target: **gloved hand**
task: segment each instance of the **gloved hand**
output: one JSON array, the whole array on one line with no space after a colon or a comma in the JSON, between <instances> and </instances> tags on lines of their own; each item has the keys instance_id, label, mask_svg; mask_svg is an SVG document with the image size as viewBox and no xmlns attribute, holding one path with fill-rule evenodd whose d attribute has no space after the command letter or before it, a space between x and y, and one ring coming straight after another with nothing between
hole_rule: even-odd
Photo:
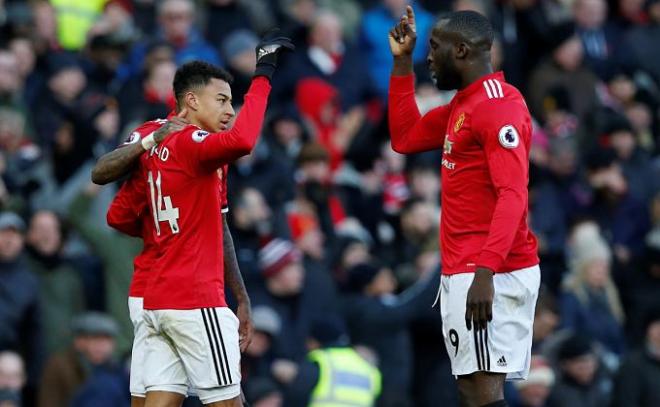
<instances>
[{"instance_id":1,"label":"gloved hand","mask_svg":"<svg viewBox=\"0 0 660 407\"><path fill-rule=\"evenodd\" d=\"M275 29L268 32L262 39L256 48L257 62L254 76L264 76L271 80L277 66L278 60L278 55L286 51L293 51L295 47L289 38L281 36L276 36L279 30Z\"/></svg>"}]
</instances>

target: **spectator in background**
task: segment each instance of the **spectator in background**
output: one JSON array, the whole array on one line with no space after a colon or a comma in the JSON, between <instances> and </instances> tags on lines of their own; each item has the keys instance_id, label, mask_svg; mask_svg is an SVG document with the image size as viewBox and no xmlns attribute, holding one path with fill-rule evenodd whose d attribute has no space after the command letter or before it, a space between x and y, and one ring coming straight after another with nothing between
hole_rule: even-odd
<instances>
[{"instance_id":1,"label":"spectator in background","mask_svg":"<svg viewBox=\"0 0 660 407\"><path fill-rule=\"evenodd\" d=\"M86 43L88 32L102 13L105 4L108 0L55 0L51 1L56 13L58 40L64 49L70 51L76 51L82 49Z\"/></svg>"},{"instance_id":2,"label":"spectator in background","mask_svg":"<svg viewBox=\"0 0 660 407\"><path fill-rule=\"evenodd\" d=\"M660 307L649 311L645 318L645 342L640 349L628 355L624 360L617 374L613 395L613 407L639 407L660 405L660 369Z\"/></svg>"},{"instance_id":3,"label":"spectator in background","mask_svg":"<svg viewBox=\"0 0 660 407\"><path fill-rule=\"evenodd\" d=\"M202 60L217 65L221 62L215 48L206 42L195 26L195 6L191 0L165 0L157 4L157 15L158 29L153 38L165 42L175 49L175 61L178 66L192 60ZM148 41L134 46L129 59L130 72L134 75L140 72L148 46Z\"/></svg>"},{"instance_id":4,"label":"spectator in background","mask_svg":"<svg viewBox=\"0 0 660 407\"><path fill-rule=\"evenodd\" d=\"M618 290L611 277L612 254L607 244L600 234L597 225L591 221L577 225L573 232L570 245L571 251L569 266L570 270L563 285L563 293L561 299L561 319L563 327L589 336L602 345L609 351L617 355L621 355L625 349L625 340L623 330L624 314Z\"/></svg>"},{"instance_id":5,"label":"spectator in background","mask_svg":"<svg viewBox=\"0 0 660 407\"><path fill-rule=\"evenodd\" d=\"M307 137L300 114L296 108L292 103L288 103L274 112L266 128L264 138L273 157L280 162L290 167L289 171L293 172L293 165Z\"/></svg>"},{"instance_id":6,"label":"spectator in background","mask_svg":"<svg viewBox=\"0 0 660 407\"><path fill-rule=\"evenodd\" d=\"M39 407L66 407L72 402L77 393L86 382L98 373L109 372L119 372L118 367L115 363L113 355L116 349L115 339L118 333L118 326L112 318L104 314L96 312L87 312L76 317L71 321L74 338L72 344L68 350L64 350L52 356L47 362L43 372L39 389Z\"/></svg>"},{"instance_id":7,"label":"spectator in background","mask_svg":"<svg viewBox=\"0 0 660 407\"><path fill-rule=\"evenodd\" d=\"M23 93L23 82L19 68L19 62L15 54L9 50L0 48L0 105L18 109L25 109L26 103Z\"/></svg>"},{"instance_id":8,"label":"spectator in background","mask_svg":"<svg viewBox=\"0 0 660 407\"><path fill-rule=\"evenodd\" d=\"M371 82L361 51L345 41L342 32L342 23L337 15L328 10L321 10L317 14L310 28L308 44L287 60L285 67L278 75L275 82L275 96L280 99L285 99L294 91L299 81L306 78L313 77L322 79L336 88L341 98L340 107L343 112L347 112L368 102L375 95Z\"/></svg>"},{"instance_id":9,"label":"spectator in background","mask_svg":"<svg viewBox=\"0 0 660 407\"><path fill-rule=\"evenodd\" d=\"M277 313L270 307L261 305L253 307L252 312L252 318L254 330L252 341L241 358L241 377L247 382L251 382L259 378L270 377L270 366L273 360L273 353L272 348L273 340L281 334L281 320Z\"/></svg>"},{"instance_id":10,"label":"spectator in background","mask_svg":"<svg viewBox=\"0 0 660 407\"><path fill-rule=\"evenodd\" d=\"M103 268L103 277L106 303L104 308L119 327L112 341L120 353L124 353L130 349L132 342L133 327L127 311L126 298L133 272L133 260L142 248L141 240L125 236L105 226L98 226L98 219L92 211L93 203L99 192L100 187L90 182L75 196L67 209L67 218L68 222L101 261Z\"/></svg>"},{"instance_id":11,"label":"spectator in background","mask_svg":"<svg viewBox=\"0 0 660 407\"><path fill-rule=\"evenodd\" d=\"M398 254L395 259L398 264L408 264L420 268L416 262L422 255L436 253L435 259L439 263L439 256L438 252L439 242L438 240L439 236L437 221L440 215L437 208L430 204L419 199L409 199L403 207L400 219L402 236L395 246L398 247Z\"/></svg>"},{"instance_id":12,"label":"spectator in background","mask_svg":"<svg viewBox=\"0 0 660 407\"><path fill-rule=\"evenodd\" d=\"M381 375L373 359L351 345L344 322L335 315L329 315L321 319L317 319L313 321L307 341L307 348L309 352L306 360L295 367L295 375L284 378L290 380L286 383L285 400L287 406L311 406L322 404L350 405L364 407L370 407L375 406L375 402L381 391ZM352 377L354 380L336 380L340 377Z\"/></svg>"},{"instance_id":13,"label":"spectator in background","mask_svg":"<svg viewBox=\"0 0 660 407\"><path fill-rule=\"evenodd\" d=\"M18 407L21 405L21 395L25 385L27 377L23 360L17 353L10 351L0 351L0 406L7 407L15 406ZM14 402L14 404L9 403Z\"/></svg>"},{"instance_id":14,"label":"spectator in background","mask_svg":"<svg viewBox=\"0 0 660 407\"><path fill-rule=\"evenodd\" d=\"M552 369L544 358L540 356L532 356L529 374L526 380L513 381L515 390L515 396L506 397L510 407L555 407L555 405L549 404L547 401L555 381L555 374Z\"/></svg>"},{"instance_id":15,"label":"spectator in background","mask_svg":"<svg viewBox=\"0 0 660 407\"><path fill-rule=\"evenodd\" d=\"M236 32L246 30L250 32L253 28L245 6L242 2L235 0L205 0L206 6L206 25L207 29L206 38L221 51L220 45ZM234 92L234 84L232 84L232 92L235 100L240 100ZM254 45L251 52L254 56ZM262 13L266 11L262 9Z\"/></svg>"},{"instance_id":16,"label":"spectator in background","mask_svg":"<svg viewBox=\"0 0 660 407\"><path fill-rule=\"evenodd\" d=\"M647 238L647 245L645 249L644 256L638 266L632 268L627 276L627 283L623 292L625 302L627 306L628 319L627 330L629 341L638 346L643 345L644 341L646 327L643 324L644 316L652 310L660 307L660 296L657 295L660 291L660 251L658 237L658 231L654 230ZM657 199L652 202L653 211L657 212L659 203Z\"/></svg>"},{"instance_id":17,"label":"spectator in background","mask_svg":"<svg viewBox=\"0 0 660 407\"><path fill-rule=\"evenodd\" d=\"M362 49L366 51L368 67L374 85L383 100L387 98L391 68L393 63L388 43L382 39L387 38L390 28L399 22L400 17L405 13L405 7L412 1L406 0L382 0L382 4L366 12L363 17L361 31ZM428 51L428 44L434 20L433 16L418 5L414 4L417 36L417 46L413 52L413 63L425 63Z\"/></svg>"},{"instance_id":18,"label":"spectator in background","mask_svg":"<svg viewBox=\"0 0 660 407\"><path fill-rule=\"evenodd\" d=\"M258 37L252 32L242 28L222 37L222 45L221 49L223 58L227 63L227 68L233 77L232 88L232 96L236 104L242 104L244 96L250 85L252 77L256 67L256 58L254 50L259 42Z\"/></svg>"},{"instance_id":19,"label":"spectator in background","mask_svg":"<svg viewBox=\"0 0 660 407\"><path fill-rule=\"evenodd\" d=\"M547 348L552 347L556 337L555 333L560 323L560 316L556 301L552 294L545 289L541 289L535 310L533 333L532 354L547 354Z\"/></svg>"},{"instance_id":20,"label":"spectator in background","mask_svg":"<svg viewBox=\"0 0 660 407\"><path fill-rule=\"evenodd\" d=\"M532 114L543 122L547 119L543 114L543 100L549 89L561 86L568 91L570 102L578 118L582 118L596 107L597 103L596 93L597 77L583 64L584 50L581 40L576 34L574 23L564 23L554 28L552 34L552 55L544 61L532 72L527 86L528 101Z\"/></svg>"},{"instance_id":21,"label":"spectator in background","mask_svg":"<svg viewBox=\"0 0 660 407\"><path fill-rule=\"evenodd\" d=\"M264 241L270 239L275 233L273 214L262 193L257 189L250 187L246 187L241 189L231 190L230 194L233 198L230 211L232 236L235 243L237 258L241 267L241 271L244 276L246 286L251 287L259 286L262 280L261 273L258 263L258 252ZM232 184L230 180L230 189Z\"/></svg>"},{"instance_id":22,"label":"spectator in background","mask_svg":"<svg viewBox=\"0 0 660 407\"><path fill-rule=\"evenodd\" d=\"M297 160L297 170L296 174L297 190L296 199L301 201L302 205L312 207L319 222L322 231L329 243L333 243L335 225L342 221L346 216L346 211L337 193L336 187L333 182L331 171L331 155L325 147L318 143L311 142L303 146Z\"/></svg>"},{"instance_id":23,"label":"spectator in background","mask_svg":"<svg viewBox=\"0 0 660 407\"><path fill-rule=\"evenodd\" d=\"M653 190L654 184L648 181L653 179L653 175L648 153L642 149L639 145L638 139L631 124L625 116L611 112L605 122L604 131L604 137L616 154L618 163L621 167L627 182L629 193L636 201L644 203L649 202L651 198L656 191Z\"/></svg>"},{"instance_id":24,"label":"spectator in background","mask_svg":"<svg viewBox=\"0 0 660 407\"><path fill-rule=\"evenodd\" d=\"M36 53L33 40L27 37L13 37L9 43L9 48L15 56L17 61L20 78L19 83L24 83L24 100L28 108L32 111L35 109L35 105L40 97L39 93L44 81L43 75L36 71Z\"/></svg>"},{"instance_id":25,"label":"spectator in background","mask_svg":"<svg viewBox=\"0 0 660 407\"><path fill-rule=\"evenodd\" d=\"M628 31L625 43L625 47L631 50L633 55L635 64L649 73L654 78L657 85L660 84L660 56L653 52L647 52L657 43L657 39L660 35L660 0L649 0L645 2L645 10L649 18L648 24L637 26Z\"/></svg>"},{"instance_id":26,"label":"spectator in background","mask_svg":"<svg viewBox=\"0 0 660 407\"><path fill-rule=\"evenodd\" d=\"M412 346L407 325L419 315L424 308L431 304L439 283L439 273L431 271L416 284L395 297L397 283L390 269L363 262L347 271L342 287L343 294L340 298L340 310L347 323L349 334L354 344L367 346L376 352L383 377L382 392L379 406L406 406L412 379Z\"/></svg>"},{"instance_id":27,"label":"spectator in background","mask_svg":"<svg viewBox=\"0 0 660 407\"><path fill-rule=\"evenodd\" d=\"M124 58L128 44L107 34L91 36L86 54L81 63L84 69L90 87L104 94L110 94L116 92L116 85L115 79L118 70Z\"/></svg>"},{"instance_id":28,"label":"spectator in background","mask_svg":"<svg viewBox=\"0 0 660 407\"><path fill-rule=\"evenodd\" d=\"M270 379L266 378L254 378L256 379L248 381L245 387L245 396L251 407L283 407L284 405L283 395L276 383Z\"/></svg>"},{"instance_id":29,"label":"spectator in background","mask_svg":"<svg viewBox=\"0 0 660 407\"><path fill-rule=\"evenodd\" d=\"M160 118L165 118L172 109L174 103L172 86L173 76L172 69L176 70L176 65L174 61L174 49L168 44L161 41L155 41L148 45L141 70L136 76L130 77L124 66L118 74L119 87L117 95L121 119L120 128L134 128L145 121ZM114 143L111 147L115 147Z\"/></svg>"},{"instance_id":30,"label":"spectator in background","mask_svg":"<svg viewBox=\"0 0 660 407\"><path fill-rule=\"evenodd\" d=\"M418 163L411 166L407 173L408 184L410 189L411 198L419 198L436 207L439 207L440 193L440 178L437 169L431 165L422 163Z\"/></svg>"},{"instance_id":31,"label":"spectator in background","mask_svg":"<svg viewBox=\"0 0 660 407\"><path fill-rule=\"evenodd\" d=\"M54 212L47 210L40 210L33 215L30 221L26 239L26 246L28 254L28 261L31 271L38 277L40 285L39 299L41 304L42 323L45 341L44 345L47 355L62 350L68 346L72 337L69 323L74 316L84 311L84 299L82 285L78 272L71 263L62 253L66 238L59 218Z\"/></svg>"},{"instance_id":32,"label":"spectator in background","mask_svg":"<svg viewBox=\"0 0 660 407\"><path fill-rule=\"evenodd\" d=\"M612 383L610 374L603 366L594 350L590 340L583 336L575 335L566 339L560 346L558 357L558 362L560 370L559 377L549 397L549 406L576 407L600 407L609 405Z\"/></svg>"},{"instance_id":33,"label":"spectator in background","mask_svg":"<svg viewBox=\"0 0 660 407\"><path fill-rule=\"evenodd\" d=\"M608 7L606 0L577 0L573 6L573 10L577 27L577 32L583 44L585 64L601 79L609 78L616 69L631 58L622 58L622 34L618 27L607 23Z\"/></svg>"},{"instance_id":34,"label":"spectator in background","mask_svg":"<svg viewBox=\"0 0 660 407\"><path fill-rule=\"evenodd\" d=\"M40 370L43 356L41 321L39 302L39 283L37 278L28 268L23 256L25 224L19 216L10 212L1 212L0 217L0 290L3 294L0 298L0 349L14 349L23 357L27 364L28 377L31 384L35 383L36 376Z\"/></svg>"},{"instance_id":35,"label":"spectator in background","mask_svg":"<svg viewBox=\"0 0 660 407\"><path fill-rule=\"evenodd\" d=\"M649 229L648 212L643 203L636 200L629 192L628 182L624 176L621 167L616 161L616 153L608 149L597 149L586 156L586 172L587 180L591 189L591 196L585 201L580 209L584 215L594 218L614 249L614 257L617 262L625 266L643 253L644 245L644 238ZM618 276L614 276L618 281Z\"/></svg>"},{"instance_id":36,"label":"spectator in background","mask_svg":"<svg viewBox=\"0 0 660 407\"><path fill-rule=\"evenodd\" d=\"M294 194L294 186L292 182L293 176L293 169L290 163L286 163L278 159L269 148L266 142L265 143L262 139L250 154L235 161L234 165L230 166L228 178L230 191L247 187L252 187L258 189L264 196L268 203L275 213L279 213L284 203L293 198Z\"/></svg>"},{"instance_id":37,"label":"spectator in background","mask_svg":"<svg viewBox=\"0 0 660 407\"><path fill-rule=\"evenodd\" d=\"M3 165L1 170L3 186L0 190L0 201L5 208L22 208L30 205L33 192L40 188L46 181L47 174L45 174L47 165L43 163L41 150L28 139L26 116L17 110L0 107L0 148Z\"/></svg>"},{"instance_id":38,"label":"spectator in background","mask_svg":"<svg viewBox=\"0 0 660 407\"><path fill-rule=\"evenodd\" d=\"M492 23L501 41L503 57L502 69L508 82L520 89L525 89L529 74L545 54L551 34L551 25L557 23L558 19L567 18L568 10L562 10L562 5L551 1L539 0L506 0L493 3Z\"/></svg>"},{"instance_id":39,"label":"spectator in background","mask_svg":"<svg viewBox=\"0 0 660 407\"><path fill-rule=\"evenodd\" d=\"M281 321L281 335L275 338L273 349L275 358L285 359L297 363L305 356L305 340L307 336L310 322L323 306L317 300L319 293L308 289L306 276L308 272L303 266L300 253L291 242L280 238L276 238L266 243L259 252L259 264L263 279L262 286L253 288L250 295L254 305L265 305L271 307L278 315Z\"/></svg>"}]
</instances>

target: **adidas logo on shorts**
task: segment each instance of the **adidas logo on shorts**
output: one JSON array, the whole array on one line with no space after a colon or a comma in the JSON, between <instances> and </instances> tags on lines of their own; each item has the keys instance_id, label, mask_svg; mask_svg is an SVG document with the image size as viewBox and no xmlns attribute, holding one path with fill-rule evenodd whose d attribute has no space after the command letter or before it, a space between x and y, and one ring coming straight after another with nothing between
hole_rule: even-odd
<instances>
[{"instance_id":1,"label":"adidas logo on shorts","mask_svg":"<svg viewBox=\"0 0 660 407\"><path fill-rule=\"evenodd\" d=\"M506 367L507 365L507 364L506 360L504 356L503 356L497 361L497 365L501 367Z\"/></svg>"}]
</instances>

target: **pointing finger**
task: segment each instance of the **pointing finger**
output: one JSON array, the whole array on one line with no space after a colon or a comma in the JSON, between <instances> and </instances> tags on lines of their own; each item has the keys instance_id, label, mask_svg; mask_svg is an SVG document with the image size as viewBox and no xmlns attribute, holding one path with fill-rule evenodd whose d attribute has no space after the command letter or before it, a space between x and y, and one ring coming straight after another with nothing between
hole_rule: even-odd
<instances>
[{"instance_id":1,"label":"pointing finger","mask_svg":"<svg viewBox=\"0 0 660 407\"><path fill-rule=\"evenodd\" d=\"M415 18L414 11L412 7L413 6L408 5L406 8L406 15L410 29L414 32L416 32Z\"/></svg>"}]
</instances>

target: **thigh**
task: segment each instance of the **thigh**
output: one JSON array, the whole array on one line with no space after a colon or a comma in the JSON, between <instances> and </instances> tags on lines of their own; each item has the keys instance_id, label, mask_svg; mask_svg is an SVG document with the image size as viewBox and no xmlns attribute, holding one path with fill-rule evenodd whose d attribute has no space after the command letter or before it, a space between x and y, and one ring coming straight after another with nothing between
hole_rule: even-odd
<instances>
[{"instance_id":1,"label":"thigh","mask_svg":"<svg viewBox=\"0 0 660 407\"><path fill-rule=\"evenodd\" d=\"M483 346L485 338L484 332L474 330L468 330L465 322L466 300L468 291L474 276L471 272L447 276L442 276L440 300L444 340L451 363L452 372L455 376L466 375L481 370L485 370L485 350Z\"/></svg>"},{"instance_id":2,"label":"thigh","mask_svg":"<svg viewBox=\"0 0 660 407\"><path fill-rule=\"evenodd\" d=\"M144 322L143 315L143 299L136 297L129 297L128 301L129 309L129 315L134 328L134 336L131 354L130 377L130 392L133 397L144 397L145 393L144 380L143 376L144 372L144 363L146 348L147 329Z\"/></svg>"},{"instance_id":3,"label":"thigh","mask_svg":"<svg viewBox=\"0 0 660 407\"><path fill-rule=\"evenodd\" d=\"M144 383L148 400L150 392L167 392L179 394L185 396L188 390L188 382L186 372L180 356L173 344L171 339L162 328L163 310L144 310L143 317L146 329L144 367L143 371Z\"/></svg>"},{"instance_id":4,"label":"thigh","mask_svg":"<svg viewBox=\"0 0 660 407\"><path fill-rule=\"evenodd\" d=\"M535 309L540 281L540 271L537 265L531 268L499 274L494 277L495 295L493 306L493 319L489 325L489 345L491 352L491 371L507 374L507 380L526 379L531 361L531 350L533 335L533 326Z\"/></svg>"},{"instance_id":5,"label":"thigh","mask_svg":"<svg viewBox=\"0 0 660 407\"><path fill-rule=\"evenodd\" d=\"M229 308L215 308L188 310L170 310L170 318L165 328L180 356L191 385L196 391L201 401L205 404L232 399L240 395L240 351L238 341L238 320Z\"/></svg>"}]
</instances>

